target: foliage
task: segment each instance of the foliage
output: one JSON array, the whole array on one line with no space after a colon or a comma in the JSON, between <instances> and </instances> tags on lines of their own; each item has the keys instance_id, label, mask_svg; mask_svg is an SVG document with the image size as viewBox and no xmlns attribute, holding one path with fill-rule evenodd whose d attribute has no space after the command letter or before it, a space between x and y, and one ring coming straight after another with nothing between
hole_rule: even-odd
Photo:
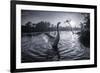
<instances>
[{"instance_id":1,"label":"foliage","mask_svg":"<svg viewBox=\"0 0 100 73\"><path fill-rule=\"evenodd\" d=\"M36 28L38 32L41 31L41 32L48 31L50 24L51 23L47 22L42 21L36 24Z\"/></svg>"},{"instance_id":2,"label":"foliage","mask_svg":"<svg viewBox=\"0 0 100 73\"><path fill-rule=\"evenodd\" d=\"M36 24L29 21L30 22L25 23L27 24L21 26L22 30L22 33L26 33L25 32L27 33L34 32L41 32L48 31L50 24L51 23L42 21Z\"/></svg>"},{"instance_id":3,"label":"foliage","mask_svg":"<svg viewBox=\"0 0 100 73\"><path fill-rule=\"evenodd\" d=\"M26 24L21 26L21 29L22 33L26 33L37 32L45 32L56 31L57 30L57 26L53 24L52 24L49 22L45 21L41 21L37 23L33 23L30 21L29 20ZM70 31L71 27L68 26L64 27L60 26L59 29L59 30L64 31ZM73 28L73 30L80 30L80 28Z\"/></svg>"},{"instance_id":4,"label":"foliage","mask_svg":"<svg viewBox=\"0 0 100 73\"><path fill-rule=\"evenodd\" d=\"M81 23L81 33L80 38L79 38L81 43L86 47L90 47L90 15L88 14L82 14L84 17L84 23Z\"/></svg>"}]
</instances>

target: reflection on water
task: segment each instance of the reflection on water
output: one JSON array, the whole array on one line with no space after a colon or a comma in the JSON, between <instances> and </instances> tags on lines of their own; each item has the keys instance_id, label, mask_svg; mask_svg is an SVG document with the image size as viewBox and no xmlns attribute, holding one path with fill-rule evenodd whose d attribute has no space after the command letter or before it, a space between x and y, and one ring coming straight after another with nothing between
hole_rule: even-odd
<instances>
[{"instance_id":1,"label":"reflection on water","mask_svg":"<svg viewBox=\"0 0 100 73\"><path fill-rule=\"evenodd\" d=\"M49 37L43 33L44 34L42 34L35 36L23 36L22 39L21 43L22 53L22 62L35 62L50 61L55 61L56 59L55 55L53 55L52 46L51 46L53 42L54 39L53 39ZM59 49L59 51L61 58L60 60L85 60L90 58L90 49L85 47L80 43L78 37L79 39L79 35L77 34L73 34L72 32L68 31L69 32L63 31L61 31L60 34L60 40L58 45ZM51 32L48 34L52 34L50 35L55 36L55 32Z\"/></svg>"}]
</instances>

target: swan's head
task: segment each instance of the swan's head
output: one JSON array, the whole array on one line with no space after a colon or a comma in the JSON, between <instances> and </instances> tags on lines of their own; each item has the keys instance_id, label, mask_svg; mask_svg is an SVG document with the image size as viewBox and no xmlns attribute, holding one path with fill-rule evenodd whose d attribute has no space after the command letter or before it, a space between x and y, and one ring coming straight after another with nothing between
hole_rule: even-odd
<instances>
[{"instance_id":1,"label":"swan's head","mask_svg":"<svg viewBox=\"0 0 100 73\"><path fill-rule=\"evenodd\" d=\"M58 21L57 26L62 23L60 21L59 23Z\"/></svg>"}]
</instances>

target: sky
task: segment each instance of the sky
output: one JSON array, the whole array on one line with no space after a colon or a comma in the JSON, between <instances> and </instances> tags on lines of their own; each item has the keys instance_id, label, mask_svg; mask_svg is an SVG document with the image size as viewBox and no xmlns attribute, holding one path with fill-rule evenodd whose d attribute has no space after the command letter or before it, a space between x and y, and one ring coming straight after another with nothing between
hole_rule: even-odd
<instances>
[{"instance_id":1,"label":"sky","mask_svg":"<svg viewBox=\"0 0 100 73\"><path fill-rule=\"evenodd\" d=\"M84 17L81 13L71 12L62 12L58 11L60 12L52 11L43 11L29 10L21 10L21 24L24 25L29 21L31 21L33 23L37 23L41 21L45 21L49 22L54 25L57 25L58 22L61 22L61 25L59 25L63 27L70 26L66 23L63 23L67 20L71 20L70 24L71 24L72 27L80 27L79 23L80 25L80 22L83 22L84 21Z\"/></svg>"}]
</instances>

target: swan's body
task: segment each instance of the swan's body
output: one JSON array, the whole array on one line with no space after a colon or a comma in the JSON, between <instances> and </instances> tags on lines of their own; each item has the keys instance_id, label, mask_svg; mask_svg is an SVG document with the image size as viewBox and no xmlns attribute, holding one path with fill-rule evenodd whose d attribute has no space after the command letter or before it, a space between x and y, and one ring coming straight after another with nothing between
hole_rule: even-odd
<instances>
[{"instance_id":1,"label":"swan's body","mask_svg":"<svg viewBox=\"0 0 100 73\"><path fill-rule=\"evenodd\" d=\"M60 38L59 30L59 26L60 22L58 22L57 25L57 32L56 30L57 34L56 37L49 35L51 34L45 33L50 39L51 40L53 40L52 49L54 51L58 58L56 59L59 60L60 60L60 57L58 45Z\"/></svg>"}]
</instances>

